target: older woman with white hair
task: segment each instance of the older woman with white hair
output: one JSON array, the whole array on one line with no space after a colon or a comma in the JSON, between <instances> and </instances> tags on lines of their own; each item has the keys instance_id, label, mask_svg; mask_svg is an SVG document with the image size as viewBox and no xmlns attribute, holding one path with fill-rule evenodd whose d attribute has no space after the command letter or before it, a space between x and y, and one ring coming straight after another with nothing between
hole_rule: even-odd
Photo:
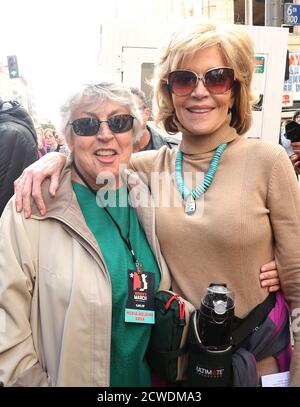
<instances>
[{"instance_id":1,"label":"older woman with white hair","mask_svg":"<svg viewBox=\"0 0 300 407\"><path fill-rule=\"evenodd\" d=\"M62 108L62 128L72 153L72 160L61 176L61 188L55 199L46 196L48 212L41 216L36 207L31 218L27 219L15 210L14 198L7 206L0 223L0 308L4 329L0 329L0 380L4 386L147 386L151 385L150 370L145 358L153 320L153 304L154 292L158 287L170 288L170 281L167 269L158 247L150 207L147 213L139 213L141 222L147 222L147 239L136 213L133 193L128 200L128 192L134 184L136 190L139 186L138 177L126 170L132 152L133 144L141 135L141 118L130 91L122 85L111 83L87 84L71 97ZM96 178L105 172L115 181L106 185ZM142 299L135 299L134 289L143 291ZM123 174L119 174L119 168L124 168Z\"/></svg>"}]
</instances>

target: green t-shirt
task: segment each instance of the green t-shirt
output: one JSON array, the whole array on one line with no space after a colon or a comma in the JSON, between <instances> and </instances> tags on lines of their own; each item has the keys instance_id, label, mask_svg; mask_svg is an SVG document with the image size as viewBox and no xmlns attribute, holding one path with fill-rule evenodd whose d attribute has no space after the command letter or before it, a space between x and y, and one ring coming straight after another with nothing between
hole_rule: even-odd
<instances>
[{"instance_id":1,"label":"green t-shirt","mask_svg":"<svg viewBox=\"0 0 300 407\"><path fill-rule=\"evenodd\" d=\"M94 194L86 186L73 182L73 188L87 224L97 240L109 271L112 287L112 326L111 347L110 386L151 386L150 370L145 358L145 354L150 337L152 325L136 323L124 323L125 311L128 293L128 269L135 269L131 254L121 238L117 229L104 209L97 204ZM120 226L123 236L127 238L128 222L130 217L130 241L137 258L142 264L145 271L155 273L155 289L159 286L160 275L156 260L150 248L143 230L138 220L135 210L128 205L128 196L126 186L122 186L118 191L110 191L117 206L112 205L107 208L114 219Z\"/></svg>"}]
</instances>

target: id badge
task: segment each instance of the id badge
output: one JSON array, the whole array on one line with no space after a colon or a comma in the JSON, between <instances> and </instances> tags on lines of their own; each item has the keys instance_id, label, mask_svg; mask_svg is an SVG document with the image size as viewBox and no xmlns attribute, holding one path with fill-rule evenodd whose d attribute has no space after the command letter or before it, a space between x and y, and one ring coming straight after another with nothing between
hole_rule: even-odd
<instances>
[{"instance_id":1,"label":"id badge","mask_svg":"<svg viewBox=\"0 0 300 407\"><path fill-rule=\"evenodd\" d=\"M155 277L154 273L145 272L139 273L134 270L128 270L128 298L125 311L125 322L139 323L154 324L155 322L154 300L155 288Z\"/></svg>"}]
</instances>

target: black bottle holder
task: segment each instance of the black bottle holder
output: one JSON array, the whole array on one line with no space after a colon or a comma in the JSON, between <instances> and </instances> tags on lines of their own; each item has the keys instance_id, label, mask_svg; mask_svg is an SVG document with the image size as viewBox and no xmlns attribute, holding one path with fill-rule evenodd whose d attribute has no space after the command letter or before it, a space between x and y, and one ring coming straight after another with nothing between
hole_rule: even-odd
<instances>
[{"instance_id":1,"label":"black bottle holder","mask_svg":"<svg viewBox=\"0 0 300 407\"><path fill-rule=\"evenodd\" d=\"M231 345L222 350L211 350L202 344L199 335L197 325L197 311L194 311L190 320L188 339L188 366L187 375L188 379L186 384L187 386L208 387L227 387L232 386L232 347Z\"/></svg>"}]
</instances>

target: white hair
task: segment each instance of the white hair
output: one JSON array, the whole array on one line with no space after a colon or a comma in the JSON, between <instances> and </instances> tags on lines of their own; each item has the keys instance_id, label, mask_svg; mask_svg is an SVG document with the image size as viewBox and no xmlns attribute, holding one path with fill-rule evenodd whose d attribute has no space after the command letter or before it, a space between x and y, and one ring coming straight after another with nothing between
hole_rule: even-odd
<instances>
[{"instance_id":1,"label":"white hair","mask_svg":"<svg viewBox=\"0 0 300 407\"><path fill-rule=\"evenodd\" d=\"M137 143L143 135L143 122L141 114L136 104L133 96L129 88L128 88L122 84L111 82L103 82L99 83L95 82L91 82L81 85L77 91L72 94L62 106L60 110L61 116L61 122L60 129L68 144L70 143L72 135L72 128L69 124L73 113L77 108L83 104L90 106L94 104L100 105L108 101L113 101L118 103L123 107L127 108L129 113L135 118L133 126L133 143Z\"/></svg>"}]
</instances>

